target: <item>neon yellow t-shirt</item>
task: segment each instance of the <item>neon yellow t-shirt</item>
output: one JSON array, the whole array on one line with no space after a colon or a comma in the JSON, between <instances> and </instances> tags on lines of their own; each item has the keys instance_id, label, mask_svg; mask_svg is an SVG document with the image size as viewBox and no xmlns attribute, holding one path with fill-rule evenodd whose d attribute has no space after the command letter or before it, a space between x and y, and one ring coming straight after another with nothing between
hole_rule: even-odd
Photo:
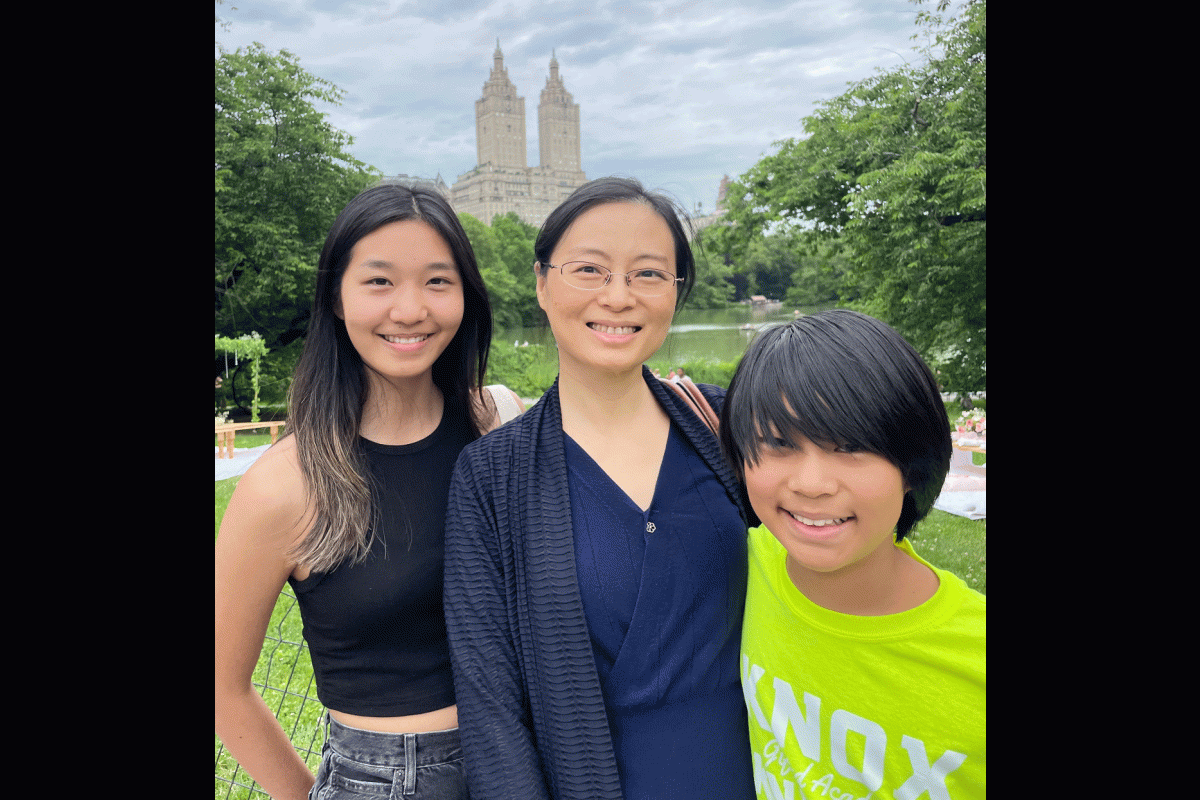
<instances>
[{"instance_id":1,"label":"neon yellow t-shirt","mask_svg":"<svg viewBox=\"0 0 1200 800\"><path fill-rule=\"evenodd\" d=\"M786 551L764 525L749 531L749 574L741 655L741 679L747 707L757 797L784 800L808 798L895 800L972 800L985 797L986 755L986 599L952 573L933 567L941 584L933 597L918 607L898 614L870 617L841 614L813 604L793 585L786 572ZM896 545L924 564L906 540Z\"/></svg>"}]
</instances>

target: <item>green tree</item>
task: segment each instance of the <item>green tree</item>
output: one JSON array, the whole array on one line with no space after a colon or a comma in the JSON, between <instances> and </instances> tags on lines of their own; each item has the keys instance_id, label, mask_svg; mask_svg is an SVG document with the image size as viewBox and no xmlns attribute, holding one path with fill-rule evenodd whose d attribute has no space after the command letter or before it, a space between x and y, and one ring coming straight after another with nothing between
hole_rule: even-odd
<instances>
[{"instance_id":1,"label":"green tree","mask_svg":"<svg viewBox=\"0 0 1200 800\"><path fill-rule=\"evenodd\" d=\"M962 392L984 388L986 375L986 0L966 0L956 16L942 17L951 3L941 0L935 13L921 11L916 16L927 42L918 49L924 61L862 80L803 120L806 139L787 139L730 187L725 198L731 224L722 230L720 245L736 257L745 255L755 240L773 226L811 225L816 237L838 242L849 265L839 294L841 303L881 318L900 330L940 372L946 390Z\"/></svg>"},{"instance_id":2,"label":"green tree","mask_svg":"<svg viewBox=\"0 0 1200 800\"><path fill-rule=\"evenodd\" d=\"M521 294L516 277L511 274L501 259L499 242L494 230L472 215L459 212L458 217L471 244L479 269L487 290L492 311L494 328L498 332L506 328L521 326L520 310Z\"/></svg>"},{"instance_id":3,"label":"green tree","mask_svg":"<svg viewBox=\"0 0 1200 800\"><path fill-rule=\"evenodd\" d=\"M750 244L739 268L750 280L746 291L752 295L761 295L771 299L783 300L791 285L792 273L800 266L800 257L795 249L792 237L785 233L776 232L765 236L755 238Z\"/></svg>"},{"instance_id":4,"label":"green tree","mask_svg":"<svg viewBox=\"0 0 1200 800\"><path fill-rule=\"evenodd\" d=\"M716 251L711 244L713 227L699 231L691 243L692 252L697 274L690 294L684 307L697 309L720 308L728 306L735 298L735 286L730 280L733 274L732 264L723 251Z\"/></svg>"},{"instance_id":5,"label":"green tree","mask_svg":"<svg viewBox=\"0 0 1200 800\"><path fill-rule=\"evenodd\" d=\"M520 326L531 327L540 324L543 315L537 303L533 264L535 260L534 249L538 228L521 220L514 211L493 218L491 228L495 237L499 258L515 281L518 289L516 311L520 318Z\"/></svg>"},{"instance_id":6,"label":"green tree","mask_svg":"<svg viewBox=\"0 0 1200 800\"><path fill-rule=\"evenodd\" d=\"M821 305L841 299L849 301L855 298L840 293L849 264L837 241L819 238L806 231L795 231L793 244L799 260L792 273L790 286L786 292L785 303L792 307Z\"/></svg>"},{"instance_id":7,"label":"green tree","mask_svg":"<svg viewBox=\"0 0 1200 800\"><path fill-rule=\"evenodd\" d=\"M314 275L321 247L338 212L353 196L380 177L378 171L353 158L347 151L353 138L331 126L313 103L339 103L343 93L331 83L305 71L290 52L271 53L258 43L231 53L219 48L215 64L215 331L231 339L257 331L271 352L263 362L264 400L281 400L307 327ZM234 393L235 402L245 405L248 385Z\"/></svg>"}]
</instances>

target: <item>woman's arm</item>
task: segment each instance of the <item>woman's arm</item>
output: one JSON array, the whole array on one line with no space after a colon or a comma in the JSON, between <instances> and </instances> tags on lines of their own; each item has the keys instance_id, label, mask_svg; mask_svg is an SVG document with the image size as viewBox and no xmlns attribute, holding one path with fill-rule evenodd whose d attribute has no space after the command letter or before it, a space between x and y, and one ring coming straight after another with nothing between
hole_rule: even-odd
<instances>
[{"instance_id":1,"label":"woman's arm","mask_svg":"<svg viewBox=\"0 0 1200 800\"><path fill-rule=\"evenodd\" d=\"M216 732L228 750L264 790L277 800L304 800L316 780L251 682L275 602L294 565L284 554L308 525L304 518L303 483L294 461L287 456L293 445L286 439L263 455L239 481L224 516L216 544L215 569L215 666Z\"/></svg>"},{"instance_id":2,"label":"woman's arm","mask_svg":"<svg viewBox=\"0 0 1200 800\"><path fill-rule=\"evenodd\" d=\"M509 517L498 514L490 484L502 481L505 472L485 459L471 460L469 448L460 458L451 483L447 510L445 580L445 609L469 791L473 800L499 800L548 798L529 716L523 677L516 650L516 617L511 602L515 594L512 547L505 545L516 532L501 529ZM472 469L474 463L483 466L483 478L477 480Z\"/></svg>"}]
</instances>

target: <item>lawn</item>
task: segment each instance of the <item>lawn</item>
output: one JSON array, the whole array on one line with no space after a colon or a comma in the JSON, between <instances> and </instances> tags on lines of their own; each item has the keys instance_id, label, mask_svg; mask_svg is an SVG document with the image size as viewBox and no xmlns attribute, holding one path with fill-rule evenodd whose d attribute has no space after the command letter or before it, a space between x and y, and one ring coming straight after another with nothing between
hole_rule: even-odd
<instances>
[{"instance_id":1,"label":"lawn","mask_svg":"<svg viewBox=\"0 0 1200 800\"><path fill-rule=\"evenodd\" d=\"M935 509L908 534L914 550L933 565L949 571L959 576L973 589L986 595L986 519L972 520Z\"/></svg>"}]
</instances>

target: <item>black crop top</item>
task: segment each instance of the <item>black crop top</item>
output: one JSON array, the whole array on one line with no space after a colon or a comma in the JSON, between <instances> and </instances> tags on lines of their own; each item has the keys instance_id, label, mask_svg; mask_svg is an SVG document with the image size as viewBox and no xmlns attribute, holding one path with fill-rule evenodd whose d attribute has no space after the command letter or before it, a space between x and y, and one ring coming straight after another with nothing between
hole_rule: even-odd
<instances>
[{"instance_id":1,"label":"black crop top","mask_svg":"<svg viewBox=\"0 0 1200 800\"><path fill-rule=\"evenodd\" d=\"M327 573L313 573L303 581L288 578L300 604L304 636L311 653L318 698L327 708L362 716L404 716L432 711L455 704L443 605L444 522L450 479L459 452L473 438L465 416L447 397L441 422L433 434L417 443L395 446L382 445L359 438L376 485L383 530L377 533L366 560L353 566L344 564Z\"/></svg>"}]
</instances>

